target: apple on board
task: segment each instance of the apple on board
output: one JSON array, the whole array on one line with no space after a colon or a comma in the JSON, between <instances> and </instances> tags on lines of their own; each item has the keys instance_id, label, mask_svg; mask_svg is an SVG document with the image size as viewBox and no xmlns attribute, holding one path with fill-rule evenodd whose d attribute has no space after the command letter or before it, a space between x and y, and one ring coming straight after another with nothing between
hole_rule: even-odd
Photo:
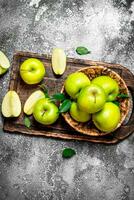
<instances>
[{"instance_id":1,"label":"apple on board","mask_svg":"<svg viewBox=\"0 0 134 200\"><path fill-rule=\"evenodd\" d=\"M28 84L36 84L40 82L43 78L45 74L45 68L43 64L39 59L34 58L30 58L26 60L21 64L20 69L20 75L24 82Z\"/></svg>"},{"instance_id":2,"label":"apple on board","mask_svg":"<svg viewBox=\"0 0 134 200\"><path fill-rule=\"evenodd\" d=\"M78 107L77 103L76 102L72 102L70 110L70 114L73 119L79 122L86 122L90 120L91 119L91 115L85 112L81 111Z\"/></svg>"},{"instance_id":3,"label":"apple on board","mask_svg":"<svg viewBox=\"0 0 134 200\"><path fill-rule=\"evenodd\" d=\"M79 109L84 112L91 113L89 114L97 112L102 109L106 101L106 96L104 91L100 86L93 84L89 84L91 85L87 86L81 90L81 91L78 97L77 101Z\"/></svg>"},{"instance_id":4,"label":"apple on board","mask_svg":"<svg viewBox=\"0 0 134 200\"><path fill-rule=\"evenodd\" d=\"M52 124L57 120L59 116L59 112L58 107L47 98L43 98L43 99L38 100L34 107L33 114L34 117L36 121L44 125L48 125Z\"/></svg>"},{"instance_id":5,"label":"apple on board","mask_svg":"<svg viewBox=\"0 0 134 200\"><path fill-rule=\"evenodd\" d=\"M65 85L65 90L70 97L74 99L76 99L77 98L79 94L81 89L86 86L89 85L90 85L90 81L89 79L84 73L80 72L75 72L71 74L70 74L65 81L64 87Z\"/></svg>"},{"instance_id":6,"label":"apple on board","mask_svg":"<svg viewBox=\"0 0 134 200\"><path fill-rule=\"evenodd\" d=\"M4 117L18 117L20 115L21 111L21 104L20 99L18 95L15 91L8 91L4 97L2 103L2 113Z\"/></svg>"},{"instance_id":7,"label":"apple on board","mask_svg":"<svg viewBox=\"0 0 134 200\"><path fill-rule=\"evenodd\" d=\"M92 83L100 86L103 88L107 96L107 101L114 101L116 98L119 92L119 88L118 84L115 80L108 76L100 76L92 80Z\"/></svg>"},{"instance_id":8,"label":"apple on board","mask_svg":"<svg viewBox=\"0 0 134 200\"><path fill-rule=\"evenodd\" d=\"M36 103L39 99L45 98L45 95L43 91L39 90L38 90L34 92L29 96L24 105L24 109L23 109L25 114L30 115L33 113L33 110Z\"/></svg>"},{"instance_id":9,"label":"apple on board","mask_svg":"<svg viewBox=\"0 0 134 200\"><path fill-rule=\"evenodd\" d=\"M114 130L117 126L120 121L120 110L118 106L111 102L106 102L102 110L96 113L94 113L92 117L93 117L93 121L96 127L100 130L106 132L110 132Z\"/></svg>"}]
</instances>

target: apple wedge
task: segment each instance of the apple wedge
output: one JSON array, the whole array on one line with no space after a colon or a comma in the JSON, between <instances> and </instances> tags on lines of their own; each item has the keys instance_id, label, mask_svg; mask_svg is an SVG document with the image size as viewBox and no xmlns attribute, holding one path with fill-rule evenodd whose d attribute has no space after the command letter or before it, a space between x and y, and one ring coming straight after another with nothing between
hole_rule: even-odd
<instances>
[{"instance_id":1,"label":"apple wedge","mask_svg":"<svg viewBox=\"0 0 134 200\"><path fill-rule=\"evenodd\" d=\"M1 51L0 52L0 75L4 74L8 69L10 67L10 63L6 55Z\"/></svg>"},{"instance_id":2,"label":"apple wedge","mask_svg":"<svg viewBox=\"0 0 134 200\"><path fill-rule=\"evenodd\" d=\"M20 99L18 95L15 91L8 91L4 98L3 97L2 106L2 113L4 117L18 117L20 115L21 111L21 104Z\"/></svg>"},{"instance_id":3,"label":"apple wedge","mask_svg":"<svg viewBox=\"0 0 134 200\"><path fill-rule=\"evenodd\" d=\"M34 92L29 96L24 105L24 113L28 115L31 115L33 112L34 107L36 103L39 99L45 98L45 96L44 92L40 91L42 90L38 90Z\"/></svg>"},{"instance_id":4,"label":"apple wedge","mask_svg":"<svg viewBox=\"0 0 134 200\"><path fill-rule=\"evenodd\" d=\"M66 68L66 56L64 50L60 48L55 48L54 50L53 48L52 55L52 66L53 70L56 75L62 75L64 72Z\"/></svg>"}]
</instances>

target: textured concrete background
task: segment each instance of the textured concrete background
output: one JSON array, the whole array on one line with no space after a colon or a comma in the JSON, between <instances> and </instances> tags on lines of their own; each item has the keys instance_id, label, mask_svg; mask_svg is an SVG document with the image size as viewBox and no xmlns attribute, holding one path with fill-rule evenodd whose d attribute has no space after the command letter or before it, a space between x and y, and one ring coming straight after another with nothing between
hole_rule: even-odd
<instances>
[{"instance_id":1,"label":"textured concrete background","mask_svg":"<svg viewBox=\"0 0 134 200\"><path fill-rule=\"evenodd\" d=\"M134 200L134 134L124 141L117 145L112 146L82 142L65 141L52 139L31 137L22 135L3 133L2 128L2 120L0 116L0 200L68 200ZM44 53L50 53L53 47L58 46L64 48L68 56L75 57L79 57L75 52L75 48L80 45L88 47L93 53L82 58L88 59L99 60L123 64L134 72L134 2L131 0L100 0L27 0L0 0L0 49L7 53L11 61L14 50L23 50ZM61 156L61 150L65 147L71 147L77 150L77 155L68 160L63 160ZM3 97L7 90L10 71L6 75L0 78L0 104Z\"/></svg>"}]
</instances>

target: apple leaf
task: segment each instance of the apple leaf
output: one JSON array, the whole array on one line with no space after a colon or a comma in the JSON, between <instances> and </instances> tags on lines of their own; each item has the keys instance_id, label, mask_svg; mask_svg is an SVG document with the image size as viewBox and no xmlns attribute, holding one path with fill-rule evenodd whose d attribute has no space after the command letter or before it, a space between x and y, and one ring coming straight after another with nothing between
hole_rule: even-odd
<instances>
[{"instance_id":1,"label":"apple leaf","mask_svg":"<svg viewBox=\"0 0 134 200\"><path fill-rule=\"evenodd\" d=\"M71 100L67 99L66 98L60 106L59 109L59 113L63 113L68 111L70 109L71 105Z\"/></svg>"},{"instance_id":2,"label":"apple leaf","mask_svg":"<svg viewBox=\"0 0 134 200\"><path fill-rule=\"evenodd\" d=\"M91 51L90 51L85 47L80 46L76 48L76 50L77 54L81 55L85 55L91 53Z\"/></svg>"},{"instance_id":3,"label":"apple leaf","mask_svg":"<svg viewBox=\"0 0 134 200\"><path fill-rule=\"evenodd\" d=\"M30 128L31 124L31 122L29 118L30 117L25 116L24 119L24 125L28 128Z\"/></svg>"},{"instance_id":4,"label":"apple leaf","mask_svg":"<svg viewBox=\"0 0 134 200\"><path fill-rule=\"evenodd\" d=\"M125 94L121 93L120 95L119 93L117 97L120 98L129 98L128 94Z\"/></svg>"},{"instance_id":5,"label":"apple leaf","mask_svg":"<svg viewBox=\"0 0 134 200\"><path fill-rule=\"evenodd\" d=\"M118 106L120 106L120 103L118 101L114 101L112 102Z\"/></svg>"},{"instance_id":6,"label":"apple leaf","mask_svg":"<svg viewBox=\"0 0 134 200\"><path fill-rule=\"evenodd\" d=\"M70 158L75 155L76 155L76 153L74 149L69 148L65 148L62 153L62 157L65 158Z\"/></svg>"},{"instance_id":7,"label":"apple leaf","mask_svg":"<svg viewBox=\"0 0 134 200\"><path fill-rule=\"evenodd\" d=\"M42 90L44 93L46 98L49 98L48 90L44 84L42 84L38 86L42 89Z\"/></svg>"},{"instance_id":8,"label":"apple leaf","mask_svg":"<svg viewBox=\"0 0 134 200\"><path fill-rule=\"evenodd\" d=\"M65 100L65 95L62 93L58 93L54 94L51 98L52 100L56 100L61 101Z\"/></svg>"}]
</instances>

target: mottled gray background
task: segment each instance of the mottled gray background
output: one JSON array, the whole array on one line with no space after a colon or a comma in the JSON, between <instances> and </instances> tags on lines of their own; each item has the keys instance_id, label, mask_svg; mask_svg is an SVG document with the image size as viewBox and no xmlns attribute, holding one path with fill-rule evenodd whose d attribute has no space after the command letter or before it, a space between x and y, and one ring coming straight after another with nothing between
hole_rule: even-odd
<instances>
[{"instance_id":1,"label":"mottled gray background","mask_svg":"<svg viewBox=\"0 0 134 200\"><path fill-rule=\"evenodd\" d=\"M106 145L83 142L77 142L44 138L31 137L23 135L3 133L2 128L2 119L0 119L0 200L95 200L134 200L134 134L127 139L117 145L110 146ZM80 58L75 52L75 48L80 45L88 47L92 51L91 55L83 56L84 59L89 59L120 63L127 67L134 72L134 2L130 0L53 0L0 0L0 49L4 51L12 61L14 50L20 50L37 52L42 53L50 53L53 47L57 46L64 48L68 56ZM7 90L10 72L0 78L0 104L4 95ZM71 147L77 150L77 155L68 160L63 160L61 156L61 150L65 147Z\"/></svg>"}]
</instances>

